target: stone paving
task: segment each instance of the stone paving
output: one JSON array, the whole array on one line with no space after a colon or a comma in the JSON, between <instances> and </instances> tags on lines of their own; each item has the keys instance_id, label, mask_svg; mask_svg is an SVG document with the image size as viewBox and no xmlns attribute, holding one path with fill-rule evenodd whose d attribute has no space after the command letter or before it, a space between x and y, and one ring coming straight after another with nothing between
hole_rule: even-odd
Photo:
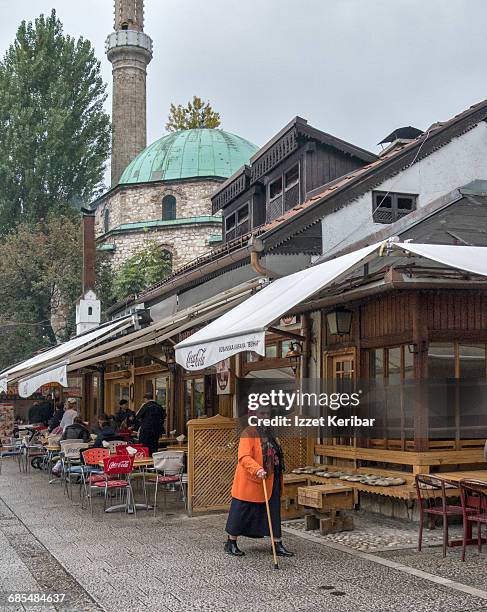
<instances>
[{"instance_id":1,"label":"stone paving","mask_svg":"<svg viewBox=\"0 0 487 612\"><path fill-rule=\"evenodd\" d=\"M247 555L240 559L228 557L223 551L225 515L216 515L198 518L166 516L160 511L155 519L150 512L138 512L137 517L102 513L98 503L93 518L75 502L68 501L59 485L47 485L47 475L41 473L19 474L15 464L6 461L0 480L0 581L0 610L21 610L25 608L5 605L5 592L67 592L66 602L50 607L25 607L29 610L76 610L200 612L306 611L367 612L464 612L487 611L487 591L475 595L435 583L421 575L413 575L388 566L388 557L410 566L424 564L427 572L437 571L438 576L456 575L456 580L482 588L486 586L479 578L487 556L469 551L466 565L470 582L464 578L455 549L445 563L440 562L437 548L428 549L420 555L408 550L381 553L380 563L373 562L374 556L348 549L344 551L299 535L286 534L286 543L297 553L295 558L281 560L279 571L273 570L269 542L245 540L240 545Z\"/></svg>"},{"instance_id":2,"label":"stone paving","mask_svg":"<svg viewBox=\"0 0 487 612\"><path fill-rule=\"evenodd\" d=\"M395 519L391 519L368 513L357 512L353 514L354 520L354 531L346 531L333 534L321 535L318 529L307 532L323 543L329 542L342 544L359 551L378 552L393 550L403 550L409 548L417 549L418 535L417 523L403 521ZM438 546L442 545L442 529L433 530L425 529L423 533L423 547ZM292 521L284 522L283 525L289 532L298 534L304 532L304 520L297 519ZM449 532L451 538L460 538L462 531L461 525L451 525Z\"/></svg>"}]
</instances>

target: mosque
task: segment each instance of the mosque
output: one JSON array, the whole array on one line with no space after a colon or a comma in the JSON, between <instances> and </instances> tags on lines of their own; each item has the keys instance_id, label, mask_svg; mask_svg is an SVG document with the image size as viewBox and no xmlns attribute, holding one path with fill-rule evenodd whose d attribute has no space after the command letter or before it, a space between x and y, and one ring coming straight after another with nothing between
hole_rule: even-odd
<instances>
[{"instance_id":1,"label":"mosque","mask_svg":"<svg viewBox=\"0 0 487 612\"><path fill-rule=\"evenodd\" d=\"M148 146L146 140L146 81L147 67L152 58L152 40L144 31L144 0L115 0L114 31L107 37L106 50L108 59L112 64L113 85L112 124L111 187L93 203L98 249L110 252L112 264L115 269L144 245L148 239L156 241L170 255L173 270L206 253L222 240L222 216L212 214L210 198L218 186L250 160L257 150L255 145L243 138L220 129L192 129L166 134Z\"/></svg>"}]
</instances>

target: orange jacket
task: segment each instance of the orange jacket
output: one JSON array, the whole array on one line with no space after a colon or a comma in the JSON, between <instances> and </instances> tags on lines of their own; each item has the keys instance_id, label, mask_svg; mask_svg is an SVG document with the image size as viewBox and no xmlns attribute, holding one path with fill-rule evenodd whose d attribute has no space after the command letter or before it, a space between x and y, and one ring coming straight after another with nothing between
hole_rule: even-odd
<instances>
[{"instance_id":1,"label":"orange jacket","mask_svg":"<svg viewBox=\"0 0 487 612\"><path fill-rule=\"evenodd\" d=\"M263 468L263 458L260 438L257 432L251 428L247 428L242 434L240 439L238 451L238 462L235 473L232 489L232 497L244 501L260 503L265 502L264 492L262 483L262 479L256 477L257 470ZM274 474L269 474L265 481L268 498L271 498L274 478Z\"/></svg>"}]
</instances>

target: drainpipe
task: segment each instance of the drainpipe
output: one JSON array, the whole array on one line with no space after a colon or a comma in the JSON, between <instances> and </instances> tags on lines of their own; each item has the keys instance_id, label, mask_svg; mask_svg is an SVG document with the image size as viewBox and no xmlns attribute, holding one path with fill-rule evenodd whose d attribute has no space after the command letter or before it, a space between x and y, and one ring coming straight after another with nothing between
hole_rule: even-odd
<instances>
[{"instance_id":1,"label":"drainpipe","mask_svg":"<svg viewBox=\"0 0 487 612\"><path fill-rule=\"evenodd\" d=\"M261 276L269 278L269 279L278 278L280 274L268 269L261 264L260 259L260 254L264 251L264 246L261 239L253 235L249 241L250 259L251 266L254 271Z\"/></svg>"}]
</instances>

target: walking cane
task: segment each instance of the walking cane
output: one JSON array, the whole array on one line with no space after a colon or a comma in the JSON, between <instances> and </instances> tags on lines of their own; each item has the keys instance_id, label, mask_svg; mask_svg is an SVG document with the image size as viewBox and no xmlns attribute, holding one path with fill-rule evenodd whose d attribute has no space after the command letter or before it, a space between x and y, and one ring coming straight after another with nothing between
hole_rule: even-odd
<instances>
[{"instance_id":1,"label":"walking cane","mask_svg":"<svg viewBox=\"0 0 487 612\"><path fill-rule=\"evenodd\" d=\"M265 478L262 481L264 492L268 521L270 537L271 537L272 550L274 562L274 569L279 569L275 547L271 517L268 497L267 492Z\"/></svg>"}]
</instances>

